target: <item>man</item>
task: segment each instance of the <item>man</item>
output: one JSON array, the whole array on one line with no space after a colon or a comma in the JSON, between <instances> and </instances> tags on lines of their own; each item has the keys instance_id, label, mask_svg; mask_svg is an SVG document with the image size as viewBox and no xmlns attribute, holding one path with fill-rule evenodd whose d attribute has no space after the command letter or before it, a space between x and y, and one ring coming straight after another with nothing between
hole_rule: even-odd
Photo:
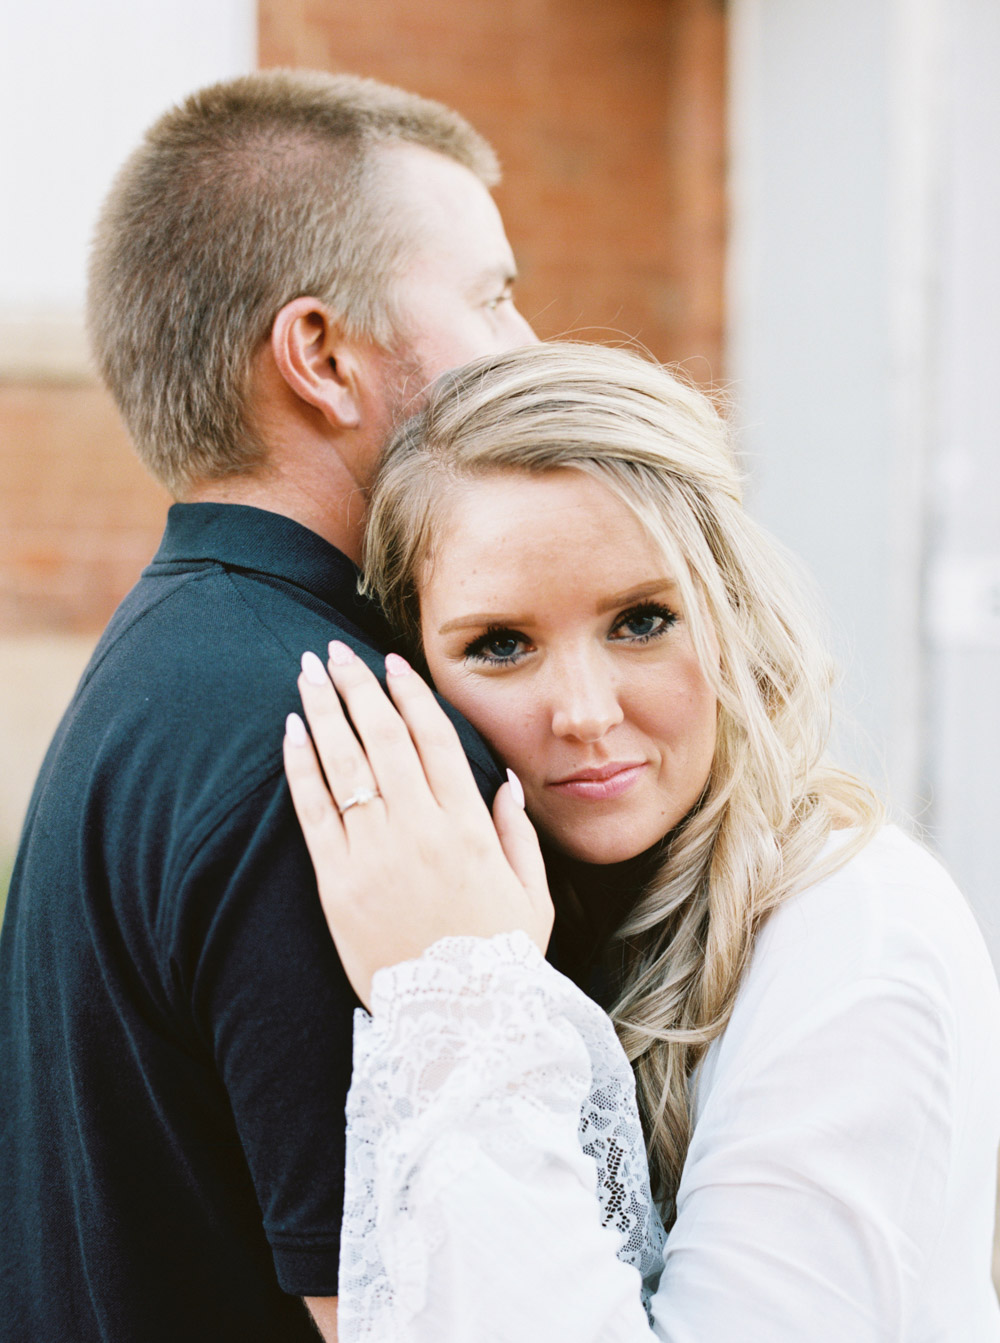
<instances>
[{"instance_id":1,"label":"man","mask_svg":"<svg viewBox=\"0 0 1000 1343\"><path fill-rule=\"evenodd\" d=\"M270 71L207 89L162 117L121 172L101 217L92 265L89 321L97 359L144 460L176 497L160 550L107 628L41 769L15 868L2 940L0 1185L7 1195L0 1241L0 1337L7 1343L315 1339L304 1297L324 1338L335 1339L344 1119L354 999L330 943L281 772L281 736L302 651L344 638L379 668L389 637L378 612L355 595L367 489L384 435L422 385L450 365L534 339L512 303L513 259L488 188L498 177L493 151L453 112L400 91L355 78ZM461 724L471 763L485 793L499 782L483 744Z\"/></svg>"}]
</instances>

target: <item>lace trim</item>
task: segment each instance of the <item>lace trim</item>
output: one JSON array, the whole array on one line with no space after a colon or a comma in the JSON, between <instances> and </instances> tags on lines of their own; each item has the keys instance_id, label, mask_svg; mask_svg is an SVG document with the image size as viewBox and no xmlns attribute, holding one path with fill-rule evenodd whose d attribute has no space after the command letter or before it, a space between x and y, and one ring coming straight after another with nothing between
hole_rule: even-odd
<instances>
[{"instance_id":1,"label":"lace trim","mask_svg":"<svg viewBox=\"0 0 1000 1343\"><path fill-rule=\"evenodd\" d=\"M547 963L524 932L488 938L443 938L418 959L377 972L372 985L372 1017L359 1010L355 1015L354 1072L347 1104L347 1162L339 1289L339 1326L344 1343L400 1337L405 1320L424 1307L429 1265L443 1233L427 1221L435 1189L462 1177L485 1147L494 1159L522 1170L532 1150L532 1131L554 1115L575 1119L580 1150L594 1162L595 1189L603 1222L619 1234L618 1258L639 1270L646 1307L663 1264L664 1229L653 1207L632 1073L607 1014Z\"/></svg>"}]
</instances>

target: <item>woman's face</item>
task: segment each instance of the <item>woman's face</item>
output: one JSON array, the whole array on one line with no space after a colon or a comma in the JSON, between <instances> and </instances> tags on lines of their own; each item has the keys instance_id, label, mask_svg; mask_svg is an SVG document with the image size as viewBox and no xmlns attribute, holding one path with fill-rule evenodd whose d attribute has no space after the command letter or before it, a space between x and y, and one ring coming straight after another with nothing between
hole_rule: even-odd
<instances>
[{"instance_id":1,"label":"woman's face","mask_svg":"<svg viewBox=\"0 0 1000 1343\"><path fill-rule=\"evenodd\" d=\"M596 864L615 863L643 852L683 819L701 795L710 771L716 740L716 698L702 672L674 583L659 552L629 510L605 486L575 470L558 470L542 476L498 474L462 488L423 576L420 605L425 656L438 691L462 712L522 780L529 814L549 839L570 856Z\"/></svg>"}]
</instances>

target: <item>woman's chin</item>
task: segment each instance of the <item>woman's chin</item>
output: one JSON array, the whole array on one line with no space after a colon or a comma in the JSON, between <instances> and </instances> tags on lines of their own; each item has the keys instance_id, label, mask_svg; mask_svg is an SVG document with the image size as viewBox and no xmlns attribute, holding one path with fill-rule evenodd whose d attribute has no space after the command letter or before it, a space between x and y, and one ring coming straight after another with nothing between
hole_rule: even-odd
<instances>
[{"instance_id":1,"label":"woman's chin","mask_svg":"<svg viewBox=\"0 0 1000 1343\"><path fill-rule=\"evenodd\" d=\"M544 832L544 838L550 846L565 856L576 861L597 866L608 866L628 861L646 852L663 837L659 832L642 836L610 830L603 834L595 826L586 834L573 835Z\"/></svg>"}]
</instances>

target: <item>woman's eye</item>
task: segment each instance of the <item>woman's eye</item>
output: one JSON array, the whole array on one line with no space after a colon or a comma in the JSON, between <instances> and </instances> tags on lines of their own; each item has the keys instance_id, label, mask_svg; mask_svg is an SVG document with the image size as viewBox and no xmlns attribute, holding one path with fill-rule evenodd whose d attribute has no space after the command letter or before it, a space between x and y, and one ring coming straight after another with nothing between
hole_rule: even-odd
<instances>
[{"instance_id":1,"label":"woman's eye","mask_svg":"<svg viewBox=\"0 0 1000 1343\"><path fill-rule=\"evenodd\" d=\"M626 612L621 615L613 628L611 635L612 639L646 642L664 633L676 623L677 617L670 609L659 605L645 605Z\"/></svg>"},{"instance_id":2,"label":"woman's eye","mask_svg":"<svg viewBox=\"0 0 1000 1343\"><path fill-rule=\"evenodd\" d=\"M529 641L522 635L512 630L491 630L470 643L465 651L465 656L471 659L496 665L515 662L529 649Z\"/></svg>"}]
</instances>

